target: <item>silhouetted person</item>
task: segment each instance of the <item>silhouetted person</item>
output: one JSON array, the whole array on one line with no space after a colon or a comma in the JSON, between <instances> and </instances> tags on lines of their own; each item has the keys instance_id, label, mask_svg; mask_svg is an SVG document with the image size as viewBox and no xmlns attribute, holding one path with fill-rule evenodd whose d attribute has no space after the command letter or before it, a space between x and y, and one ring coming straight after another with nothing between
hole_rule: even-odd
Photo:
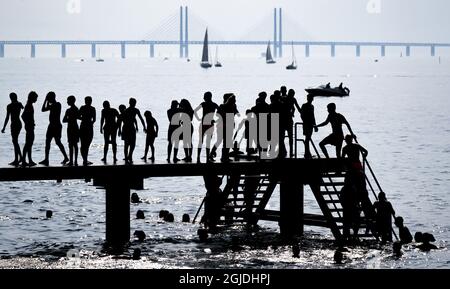
<instances>
[{"instance_id":1,"label":"silhouetted person","mask_svg":"<svg viewBox=\"0 0 450 289\"><path fill-rule=\"evenodd\" d=\"M159 214L159 218L163 218L161 219L165 218L165 216L169 214L169 211L165 210L160 210Z\"/></svg>"},{"instance_id":2,"label":"silhouetted person","mask_svg":"<svg viewBox=\"0 0 450 289\"><path fill-rule=\"evenodd\" d=\"M22 118L26 132L25 143L23 150L22 159L22 166L28 166L32 167L36 165L32 158L32 147L34 142L35 136L35 126L34 109L33 104L37 102L38 97L37 92L31 91L28 96L28 100L26 104L22 114ZM28 155L28 162L25 161Z\"/></svg>"},{"instance_id":3,"label":"silhouetted person","mask_svg":"<svg viewBox=\"0 0 450 289\"><path fill-rule=\"evenodd\" d=\"M85 105L80 107L79 112L79 119L81 120L80 129L80 137L81 145L80 149L83 160L83 165L91 165L92 163L88 161L88 157L90 146L92 142L94 133L93 126L96 121L96 111L92 104L92 99L89 95L85 99Z\"/></svg>"},{"instance_id":4,"label":"silhouetted person","mask_svg":"<svg viewBox=\"0 0 450 289\"><path fill-rule=\"evenodd\" d=\"M187 162L191 162L192 160L193 145L192 143L193 127L192 123L194 115L194 111L190 103L187 99L182 99L179 104L180 112L181 112L188 115L189 117L189 121L182 121L183 132L184 130L189 131L190 135L191 136L185 136L184 133L182 137L183 141L184 149L185 153L185 157L183 160ZM187 127L187 129L183 128Z\"/></svg>"},{"instance_id":5,"label":"silhouetted person","mask_svg":"<svg viewBox=\"0 0 450 289\"><path fill-rule=\"evenodd\" d=\"M249 109L248 109L245 116L241 121L236 131L233 139L235 140L242 127L244 127L244 133L239 142L235 141L234 153L236 154L240 154L239 148L242 141L244 138L246 141L246 152L249 157L252 154L254 150L253 146L252 139L250 139L250 122L255 121L256 119L256 114L251 111L253 110Z\"/></svg>"},{"instance_id":6,"label":"silhouetted person","mask_svg":"<svg viewBox=\"0 0 450 289\"><path fill-rule=\"evenodd\" d=\"M132 193L131 198L131 203L138 204L136 203L141 203L141 201L137 193Z\"/></svg>"},{"instance_id":7,"label":"silhouetted person","mask_svg":"<svg viewBox=\"0 0 450 289\"><path fill-rule=\"evenodd\" d=\"M347 184L343 186L341 192L341 196L343 211L343 237L347 240L356 240L357 238L359 228L360 224L360 211L358 205L359 203L357 190L351 184ZM353 236L350 235L350 229L354 230L353 231Z\"/></svg>"},{"instance_id":8,"label":"silhouetted person","mask_svg":"<svg viewBox=\"0 0 450 289\"><path fill-rule=\"evenodd\" d=\"M118 134L124 142L125 145L127 142L122 132L123 132L124 118L125 118L126 106L122 104L120 106L119 104L119 108L118 127ZM138 125L136 120L134 124L135 125L135 129L138 130ZM124 159L126 162L126 154L124 154Z\"/></svg>"},{"instance_id":9,"label":"silhouetted person","mask_svg":"<svg viewBox=\"0 0 450 289\"><path fill-rule=\"evenodd\" d=\"M12 141L14 149L14 154L15 156L14 161L8 165L18 166L22 160L22 155L18 140L19 135L22 128L22 124L20 118L20 114L23 108L23 104L18 101L16 92L9 95L11 103L7 105L7 113L5 119L3 128L1 132L4 133L10 118L11 120L11 126L10 124Z\"/></svg>"},{"instance_id":10,"label":"silhouetted person","mask_svg":"<svg viewBox=\"0 0 450 289\"><path fill-rule=\"evenodd\" d=\"M49 157L51 142L54 138L56 143L64 157L62 164L66 164L69 160L64 147L61 142L62 126L60 116L61 118L61 104L56 101L56 96L54 92L49 92L47 95L42 107L42 112L46 112L49 111L49 124L46 135L45 159L39 163L46 166L50 165L49 164Z\"/></svg>"},{"instance_id":11,"label":"silhouetted person","mask_svg":"<svg viewBox=\"0 0 450 289\"><path fill-rule=\"evenodd\" d=\"M336 147L336 157L339 158L341 157L341 152L342 144L344 137L342 126L344 124L346 125L351 135L354 135L352 130L349 124L346 119L343 115L336 112L336 106L334 103L330 103L327 107L329 114L326 120L322 123L316 126L316 128L324 126L330 123L332 127L332 133L320 142L320 146L326 158L330 158L327 151L325 145L332 145Z\"/></svg>"},{"instance_id":12,"label":"silhouetted person","mask_svg":"<svg viewBox=\"0 0 450 289\"><path fill-rule=\"evenodd\" d=\"M145 215L143 211L142 210L138 210L136 214L136 219L145 219Z\"/></svg>"},{"instance_id":13,"label":"silhouetted person","mask_svg":"<svg viewBox=\"0 0 450 289\"><path fill-rule=\"evenodd\" d=\"M174 222L174 215L172 213L168 213L164 218L165 223L166 222L170 222L170 223Z\"/></svg>"},{"instance_id":14,"label":"silhouetted person","mask_svg":"<svg viewBox=\"0 0 450 289\"><path fill-rule=\"evenodd\" d=\"M402 243L400 242L394 242L393 245L393 253L394 257L399 258L403 255L401 254L403 254L401 248L402 250Z\"/></svg>"},{"instance_id":15,"label":"silhouetted person","mask_svg":"<svg viewBox=\"0 0 450 289\"><path fill-rule=\"evenodd\" d=\"M427 252L431 250L435 250L439 248L435 245L430 243L436 241L433 235L428 233L423 233L421 238L422 244L418 245L417 248L418 248L422 251Z\"/></svg>"},{"instance_id":16,"label":"silhouetted person","mask_svg":"<svg viewBox=\"0 0 450 289\"><path fill-rule=\"evenodd\" d=\"M147 132L145 122L140 112L136 107L137 102L135 98L130 98L129 103L129 107L125 110L123 120L123 125L122 134L125 141L124 153L125 157L125 162L129 164L133 164L133 154L136 144L136 134L138 131L136 124L136 117L139 117L143 127L143 132Z\"/></svg>"},{"instance_id":17,"label":"silhouetted person","mask_svg":"<svg viewBox=\"0 0 450 289\"><path fill-rule=\"evenodd\" d=\"M167 161L170 162L171 158L172 148L174 153L173 156L173 160L175 163L179 161L178 156L177 158L178 150L179 139L175 139L173 136L174 131L179 127L180 127L180 124L172 124L172 121L171 123L173 117L180 112L179 105L178 101L174 100L171 102L171 106L170 108L167 112L168 119L169 121L168 134Z\"/></svg>"},{"instance_id":18,"label":"silhouetted person","mask_svg":"<svg viewBox=\"0 0 450 289\"><path fill-rule=\"evenodd\" d=\"M423 240L423 233L421 232L416 232L414 236L414 241L417 243L421 243Z\"/></svg>"},{"instance_id":19,"label":"silhouetted person","mask_svg":"<svg viewBox=\"0 0 450 289\"><path fill-rule=\"evenodd\" d=\"M191 222L190 221L190 218L188 214L183 214L182 218L182 222L187 223Z\"/></svg>"},{"instance_id":20,"label":"silhouetted person","mask_svg":"<svg viewBox=\"0 0 450 289\"><path fill-rule=\"evenodd\" d=\"M413 238L409 230L406 226L405 227L403 222L404 222L402 217L399 216L395 218L395 225L398 227L399 231L399 236L401 244L408 244L412 242L413 240Z\"/></svg>"},{"instance_id":21,"label":"silhouetted person","mask_svg":"<svg viewBox=\"0 0 450 289\"><path fill-rule=\"evenodd\" d=\"M47 210L46 213L46 218L48 219L52 218L53 214L54 213L50 210Z\"/></svg>"},{"instance_id":22,"label":"silhouetted person","mask_svg":"<svg viewBox=\"0 0 450 289\"><path fill-rule=\"evenodd\" d=\"M205 136L206 136L206 160L209 161L211 148L211 140L213 135L213 131L214 123L204 124L205 117L209 114L214 114L218 109L218 105L212 101L212 93L208 91L204 95L204 101L194 110L194 114L197 120L201 122L199 129L199 143L197 151L197 162L200 162L200 159L202 147ZM202 108L202 116L200 119L198 116L198 111Z\"/></svg>"},{"instance_id":23,"label":"silhouetted person","mask_svg":"<svg viewBox=\"0 0 450 289\"><path fill-rule=\"evenodd\" d=\"M270 112L269 121L270 125L268 127L268 136L270 139L272 138L271 133L271 125L272 127L271 118L271 114L277 114L279 117L279 124L278 131L279 135L278 152L278 158L286 158L287 153L284 141L285 136L285 132L287 124L286 119L286 115L288 112L283 105L281 101L281 94L277 89L270 98L271 103L270 104Z\"/></svg>"},{"instance_id":24,"label":"silhouetted person","mask_svg":"<svg viewBox=\"0 0 450 289\"><path fill-rule=\"evenodd\" d=\"M383 243L388 242L392 242L392 216L395 216L395 212L390 202L387 201L386 196L384 192L380 192L378 195L378 201L374 202L373 206L374 206L376 213L376 219L377 231L382 240Z\"/></svg>"},{"instance_id":25,"label":"silhouetted person","mask_svg":"<svg viewBox=\"0 0 450 289\"><path fill-rule=\"evenodd\" d=\"M139 242L143 242L145 240L146 236L145 232L144 232L140 230L136 230L133 235L137 238Z\"/></svg>"},{"instance_id":26,"label":"silhouetted person","mask_svg":"<svg viewBox=\"0 0 450 289\"><path fill-rule=\"evenodd\" d=\"M294 141L293 136L294 120L295 110L300 111L301 109L295 97L295 90L289 89L286 96L285 92L283 95L283 89L281 91L282 103L284 104L285 122L286 122L285 126L285 130L288 134L289 144L290 151L289 149L290 157L293 158L294 156ZM284 91L287 88L283 87Z\"/></svg>"},{"instance_id":27,"label":"silhouetted person","mask_svg":"<svg viewBox=\"0 0 450 289\"><path fill-rule=\"evenodd\" d=\"M118 111L110 106L110 103L107 101L103 101L103 109L101 113L100 133L104 135L104 154L102 160L105 164L107 160L107 156L109 148L109 144L111 144L113 153L113 160L115 164L117 161L117 134L119 127L119 121L120 116Z\"/></svg>"},{"instance_id":28,"label":"silhouetted person","mask_svg":"<svg viewBox=\"0 0 450 289\"><path fill-rule=\"evenodd\" d=\"M69 149L70 160L68 164L69 166L78 165L78 144L80 136L80 130L78 125L79 111L75 104L76 100L74 96L69 96L67 99L67 103L70 107L66 111L65 115L62 122L67 123L67 137Z\"/></svg>"},{"instance_id":29,"label":"silhouetted person","mask_svg":"<svg viewBox=\"0 0 450 289\"><path fill-rule=\"evenodd\" d=\"M260 92L256 101L255 105L251 110L256 114L257 120L257 145L259 153L261 154L263 150L261 146L260 139L260 127L264 125L270 130L269 124L270 124L268 117L265 122L266 122L265 125L262 121L262 115L264 114L268 114L270 111L270 105L266 102L267 94L266 92Z\"/></svg>"},{"instance_id":30,"label":"silhouetted person","mask_svg":"<svg viewBox=\"0 0 450 289\"><path fill-rule=\"evenodd\" d=\"M300 256L300 248L298 244L294 244L292 247L293 256L291 257L295 258L299 258Z\"/></svg>"},{"instance_id":31,"label":"silhouetted person","mask_svg":"<svg viewBox=\"0 0 450 289\"><path fill-rule=\"evenodd\" d=\"M331 88L331 84L329 83L327 83L326 86L326 88Z\"/></svg>"},{"instance_id":32,"label":"silhouetted person","mask_svg":"<svg viewBox=\"0 0 450 289\"><path fill-rule=\"evenodd\" d=\"M145 153L142 159L146 161L148 153L149 147L151 150L151 156L149 159L153 162L155 159L154 155L155 151L154 144L155 139L158 135L159 128L156 120L152 115L151 111L146 111L144 114L144 119L145 117L147 127L146 140L145 149Z\"/></svg>"},{"instance_id":33,"label":"silhouetted person","mask_svg":"<svg viewBox=\"0 0 450 289\"><path fill-rule=\"evenodd\" d=\"M317 132L318 130L316 126L316 123L314 111L314 107L312 104L314 97L313 95L308 94L306 103L304 103L300 109L301 118L303 123L303 134L305 137L304 143L305 147L305 153L304 157L307 158L312 158L312 156L310 150L310 146L311 138L313 133L313 129Z\"/></svg>"},{"instance_id":34,"label":"silhouetted person","mask_svg":"<svg viewBox=\"0 0 450 289\"><path fill-rule=\"evenodd\" d=\"M339 86L339 89L343 90L344 89L342 81Z\"/></svg>"}]
</instances>

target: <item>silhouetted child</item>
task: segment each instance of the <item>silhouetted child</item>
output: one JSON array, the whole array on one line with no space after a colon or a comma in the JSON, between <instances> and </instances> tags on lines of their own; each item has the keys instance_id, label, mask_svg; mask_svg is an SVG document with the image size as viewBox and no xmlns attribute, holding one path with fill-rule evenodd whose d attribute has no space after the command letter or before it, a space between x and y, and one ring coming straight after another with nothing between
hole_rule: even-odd
<instances>
[{"instance_id":1,"label":"silhouetted child","mask_svg":"<svg viewBox=\"0 0 450 289\"><path fill-rule=\"evenodd\" d=\"M22 124L20 118L20 113L24 107L23 107L22 103L18 101L16 93L12 93L8 96L10 96L11 103L7 105L7 112L3 128L1 132L4 133L10 118L11 120L11 134L15 157L13 162L8 165L18 166L22 160L22 153L18 141L19 135L22 128Z\"/></svg>"},{"instance_id":2,"label":"silhouetted child","mask_svg":"<svg viewBox=\"0 0 450 289\"><path fill-rule=\"evenodd\" d=\"M399 235L401 244L408 244L412 242L413 240L413 238L409 230L403 223L403 218L399 216L395 218L395 225L398 227L399 231Z\"/></svg>"},{"instance_id":3,"label":"silhouetted child","mask_svg":"<svg viewBox=\"0 0 450 289\"><path fill-rule=\"evenodd\" d=\"M32 159L32 147L34 142L35 136L35 128L34 109L33 104L37 102L38 97L37 92L31 91L28 96L28 100L26 104L21 117L24 124L25 130L26 131L25 144L23 150L22 166L28 166L32 167L37 165ZM28 155L28 163L25 161Z\"/></svg>"},{"instance_id":4,"label":"silhouetted child","mask_svg":"<svg viewBox=\"0 0 450 289\"><path fill-rule=\"evenodd\" d=\"M395 216L395 212L390 202L387 201L386 196L384 192L380 192L378 195L378 200L373 205L376 211L376 221L377 231L382 240L383 243L388 242L392 242L392 216Z\"/></svg>"},{"instance_id":5,"label":"silhouetted child","mask_svg":"<svg viewBox=\"0 0 450 289\"><path fill-rule=\"evenodd\" d=\"M148 159L153 162L155 160L154 155L154 143L155 139L158 135L159 128L156 119L151 115L153 114L149 111L144 112L145 121L146 119L147 129L146 139L145 152L144 157L141 159L146 160L147 158L149 147L151 148L151 152L152 154L150 158Z\"/></svg>"},{"instance_id":6,"label":"silhouetted child","mask_svg":"<svg viewBox=\"0 0 450 289\"><path fill-rule=\"evenodd\" d=\"M62 122L67 123L67 139L69 147L69 154L70 160L68 166L78 165L78 144L80 136L80 132L78 124L78 120L79 110L75 104L76 100L74 96L69 96L67 99L67 103L70 107L67 109Z\"/></svg>"}]
</instances>

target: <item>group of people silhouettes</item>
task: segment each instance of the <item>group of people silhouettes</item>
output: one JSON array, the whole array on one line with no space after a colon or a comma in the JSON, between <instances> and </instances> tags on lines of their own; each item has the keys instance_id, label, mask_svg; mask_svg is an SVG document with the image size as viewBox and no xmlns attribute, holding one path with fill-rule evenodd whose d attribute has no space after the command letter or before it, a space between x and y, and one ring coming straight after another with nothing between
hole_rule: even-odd
<instances>
[{"instance_id":1,"label":"group of people silhouettes","mask_svg":"<svg viewBox=\"0 0 450 289\"><path fill-rule=\"evenodd\" d=\"M62 122L67 124L67 141L69 149L69 156L61 140L63 126L61 122L62 104L57 101L55 92L48 92L42 106L42 112L49 112L49 123L46 134L45 151L45 159L38 163L48 167L51 144L53 139L63 155L62 165L74 166L78 165L78 151L80 151L84 166L93 164L88 160L90 147L94 136L94 125L97 120L96 110L92 105L92 96L85 97L85 104L78 108L76 104L76 98L72 95L66 98L68 107L63 117ZM144 159L146 160L150 147L152 154L149 160L154 160L154 141L158 133L158 125L149 110L144 113L145 121L137 107L135 98L130 98L128 108L124 105L119 105L119 111L112 107L108 101L104 101L101 113L100 133L104 135L104 155L102 161L106 163L110 144L112 147L114 164L117 160L117 136L121 137L124 142L124 161L129 164L133 163L133 154L136 144L136 134L139 128L136 117L139 118L147 135ZM35 128L34 105L37 101L39 95L33 91L29 93L27 103L24 107L14 92L10 94L11 103L7 107L7 112L2 132L3 134L10 120L11 133L15 156L14 161L9 165L29 167L38 165L32 159L32 149L35 137ZM24 125L26 134L23 150L21 150L19 143L19 136L22 129L22 120Z\"/></svg>"}]
</instances>

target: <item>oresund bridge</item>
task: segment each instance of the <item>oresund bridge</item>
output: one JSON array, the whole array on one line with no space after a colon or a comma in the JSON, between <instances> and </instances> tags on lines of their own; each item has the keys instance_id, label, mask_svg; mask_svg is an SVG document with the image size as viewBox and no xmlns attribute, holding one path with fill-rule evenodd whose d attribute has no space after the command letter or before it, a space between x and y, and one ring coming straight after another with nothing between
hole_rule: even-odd
<instances>
[{"instance_id":1,"label":"oresund bridge","mask_svg":"<svg viewBox=\"0 0 450 289\"><path fill-rule=\"evenodd\" d=\"M100 46L119 46L121 58L127 58L127 46L148 46L148 57L155 57L155 46L170 45L179 46L179 54L180 58L189 58L189 47L192 45L202 45L204 40L190 40L189 35L190 22L189 20L188 7L180 7L179 14L179 39L173 40L154 40L150 39L136 40L10 40L0 41L0 58L6 58L5 47L10 46L30 46L30 57L35 59L37 46L60 46L60 57L67 58L67 46L90 46L92 59L97 57L97 48ZM362 47L378 47L381 58L386 56L386 48L391 47L399 47L404 49L404 55L410 57L412 48L429 48L429 55L433 57L437 55L437 48L450 48L450 43L379 42L337 41L305 41L292 39L287 41L283 39L283 16L281 8L274 8L273 13L273 39L270 39L274 54L275 57L283 57L283 47L293 45L297 47L304 47L304 57L310 57L312 47L329 47L330 57L335 57L337 47L354 47L356 57L362 56ZM269 39L263 39L261 40L210 40L209 43L213 45L250 46L259 46L264 47L268 44Z\"/></svg>"}]
</instances>

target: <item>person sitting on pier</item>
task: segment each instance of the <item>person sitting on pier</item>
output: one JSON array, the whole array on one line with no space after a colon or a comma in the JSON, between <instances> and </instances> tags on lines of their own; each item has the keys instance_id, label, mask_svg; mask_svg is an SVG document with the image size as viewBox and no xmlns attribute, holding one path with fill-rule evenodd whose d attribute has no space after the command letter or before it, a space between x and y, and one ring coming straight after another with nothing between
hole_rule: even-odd
<instances>
[{"instance_id":1,"label":"person sitting on pier","mask_svg":"<svg viewBox=\"0 0 450 289\"><path fill-rule=\"evenodd\" d=\"M80 129L80 137L81 145L80 150L83 160L83 165L85 166L93 164L88 161L89 150L92 142L94 133L93 126L96 121L96 111L92 104L92 97L88 96L85 99L85 105L81 106L79 110L79 119L81 120Z\"/></svg>"},{"instance_id":2,"label":"person sitting on pier","mask_svg":"<svg viewBox=\"0 0 450 289\"><path fill-rule=\"evenodd\" d=\"M304 143L305 147L305 152L304 157L307 158L312 158L312 156L310 150L310 144L313 132L313 128L314 129L316 133L318 130L316 126L316 122L314 112L314 107L312 103L314 99L314 96L308 93L307 98L307 102L303 104L299 111L300 111L301 117L303 124L303 134L305 137Z\"/></svg>"},{"instance_id":3,"label":"person sitting on pier","mask_svg":"<svg viewBox=\"0 0 450 289\"><path fill-rule=\"evenodd\" d=\"M342 127L343 123L346 125L351 135L354 135L352 130L348 122L345 117L341 114L336 112L336 107L335 103L330 103L327 107L329 114L327 118L324 122L320 124L315 126L315 128L321 127L326 125L330 123L332 127L332 133L321 141L319 144L326 158L330 158L327 151L325 145L332 145L336 147L336 157L339 158L341 157L341 153L342 143L344 139L344 135Z\"/></svg>"},{"instance_id":4,"label":"person sitting on pier","mask_svg":"<svg viewBox=\"0 0 450 289\"><path fill-rule=\"evenodd\" d=\"M25 144L23 149L22 160L22 165L32 167L37 165L32 159L32 147L34 142L35 136L34 132L35 128L34 109L33 104L37 102L38 97L37 92L31 91L28 96L28 100L21 117L24 124L25 130L26 131ZM25 161L28 155L28 162Z\"/></svg>"},{"instance_id":5,"label":"person sitting on pier","mask_svg":"<svg viewBox=\"0 0 450 289\"><path fill-rule=\"evenodd\" d=\"M143 131L146 133L147 132L145 122L140 112L136 107L137 102L135 98L130 98L129 103L129 107L125 110L123 120L123 129L122 134L125 141L124 153L125 157L125 161L128 165L133 163L133 154L136 144L136 133L138 132L138 128L136 125L136 117L139 117L143 127Z\"/></svg>"},{"instance_id":6,"label":"person sitting on pier","mask_svg":"<svg viewBox=\"0 0 450 289\"><path fill-rule=\"evenodd\" d=\"M115 108L111 108L109 101L103 101L103 109L101 113L100 132L104 137L104 154L102 160L105 164L107 160L107 156L109 148L109 144L111 144L113 153L113 160L115 164L117 161L117 135L119 123L119 119L120 117L119 113Z\"/></svg>"},{"instance_id":7,"label":"person sitting on pier","mask_svg":"<svg viewBox=\"0 0 450 289\"><path fill-rule=\"evenodd\" d=\"M192 141L193 131L193 127L192 123L194 115L194 111L190 103L187 99L182 99L180 102L179 107L181 112L189 116L189 121L182 121L183 132L184 130L189 131L189 135L184 135L182 136L184 149L185 153L185 157L182 161L191 162L192 160L193 146Z\"/></svg>"},{"instance_id":8,"label":"person sitting on pier","mask_svg":"<svg viewBox=\"0 0 450 289\"><path fill-rule=\"evenodd\" d=\"M167 162L169 162L170 164L172 150L173 148L173 162L175 163L179 161L178 157L177 156L178 153L179 139L175 139L175 137L173 137L173 133L180 127L180 124L172 124L172 120L174 116L180 112L179 105L178 101L174 100L171 103L171 107L168 111L167 109L167 114L169 122L168 133Z\"/></svg>"},{"instance_id":9,"label":"person sitting on pier","mask_svg":"<svg viewBox=\"0 0 450 289\"><path fill-rule=\"evenodd\" d=\"M22 161L22 155L18 140L22 126L20 118L20 114L23 108L24 108L21 102L19 102L16 93L10 93L9 98L10 96L11 103L7 105L7 113L5 119L3 128L1 132L4 133L10 118L11 120L11 126L10 124L12 141L14 149L14 154L15 156L14 161L8 164L14 166L19 166Z\"/></svg>"},{"instance_id":10,"label":"person sitting on pier","mask_svg":"<svg viewBox=\"0 0 450 289\"><path fill-rule=\"evenodd\" d=\"M383 242L381 243L392 242L392 216L396 217L395 216L395 212L390 202L386 200L386 196L384 192L380 192L378 195L378 200L373 205L376 211L376 221L377 231Z\"/></svg>"},{"instance_id":11,"label":"person sitting on pier","mask_svg":"<svg viewBox=\"0 0 450 289\"><path fill-rule=\"evenodd\" d=\"M402 217L399 216L395 218L395 225L398 227L399 231L399 236L401 244L408 244L412 242L413 240L413 238L409 230L405 225L404 227L404 221Z\"/></svg>"},{"instance_id":12,"label":"person sitting on pier","mask_svg":"<svg viewBox=\"0 0 450 289\"><path fill-rule=\"evenodd\" d=\"M73 95L67 98L67 103L70 107L66 112L63 118L63 122L67 124L67 137L69 148L70 161L67 165L69 166L78 165L78 144L80 136L80 131L78 123L79 110L75 104L76 100Z\"/></svg>"},{"instance_id":13,"label":"person sitting on pier","mask_svg":"<svg viewBox=\"0 0 450 289\"><path fill-rule=\"evenodd\" d=\"M206 135L206 160L209 161L211 148L210 150L213 133L214 123L211 121L208 125L208 123L209 119L205 119L205 117L209 117L213 118L219 106L214 102L212 100L212 93L208 91L204 95L204 100L194 111L194 115L197 120L201 122L199 128L199 142L197 152L197 162L200 163L200 159L203 142ZM202 108L202 115L201 120L197 113Z\"/></svg>"},{"instance_id":14,"label":"person sitting on pier","mask_svg":"<svg viewBox=\"0 0 450 289\"><path fill-rule=\"evenodd\" d=\"M141 158L145 161L146 161L149 149L150 147L151 151L151 157L148 159L154 162L155 158L154 154L155 152L154 143L155 139L158 135L159 128L156 120L152 115L151 111L147 111L143 114L146 120L147 130L146 138L145 153L143 158Z\"/></svg>"},{"instance_id":15,"label":"person sitting on pier","mask_svg":"<svg viewBox=\"0 0 450 289\"><path fill-rule=\"evenodd\" d=\"M44 160L39 163L47 167L49 164L49 156L51 143L52 139L55 139L55 142L59 148L64 157L64 159L61 164L66 164L69 160L64 147L61 142L62 126L60 116L61 118L61 104L56 101L56 96L54 92L49 92L47 95L42 107L42 112L45 112L49 111L49 124L46 135L45 156Z\"/></svg>"}]
</instances>

